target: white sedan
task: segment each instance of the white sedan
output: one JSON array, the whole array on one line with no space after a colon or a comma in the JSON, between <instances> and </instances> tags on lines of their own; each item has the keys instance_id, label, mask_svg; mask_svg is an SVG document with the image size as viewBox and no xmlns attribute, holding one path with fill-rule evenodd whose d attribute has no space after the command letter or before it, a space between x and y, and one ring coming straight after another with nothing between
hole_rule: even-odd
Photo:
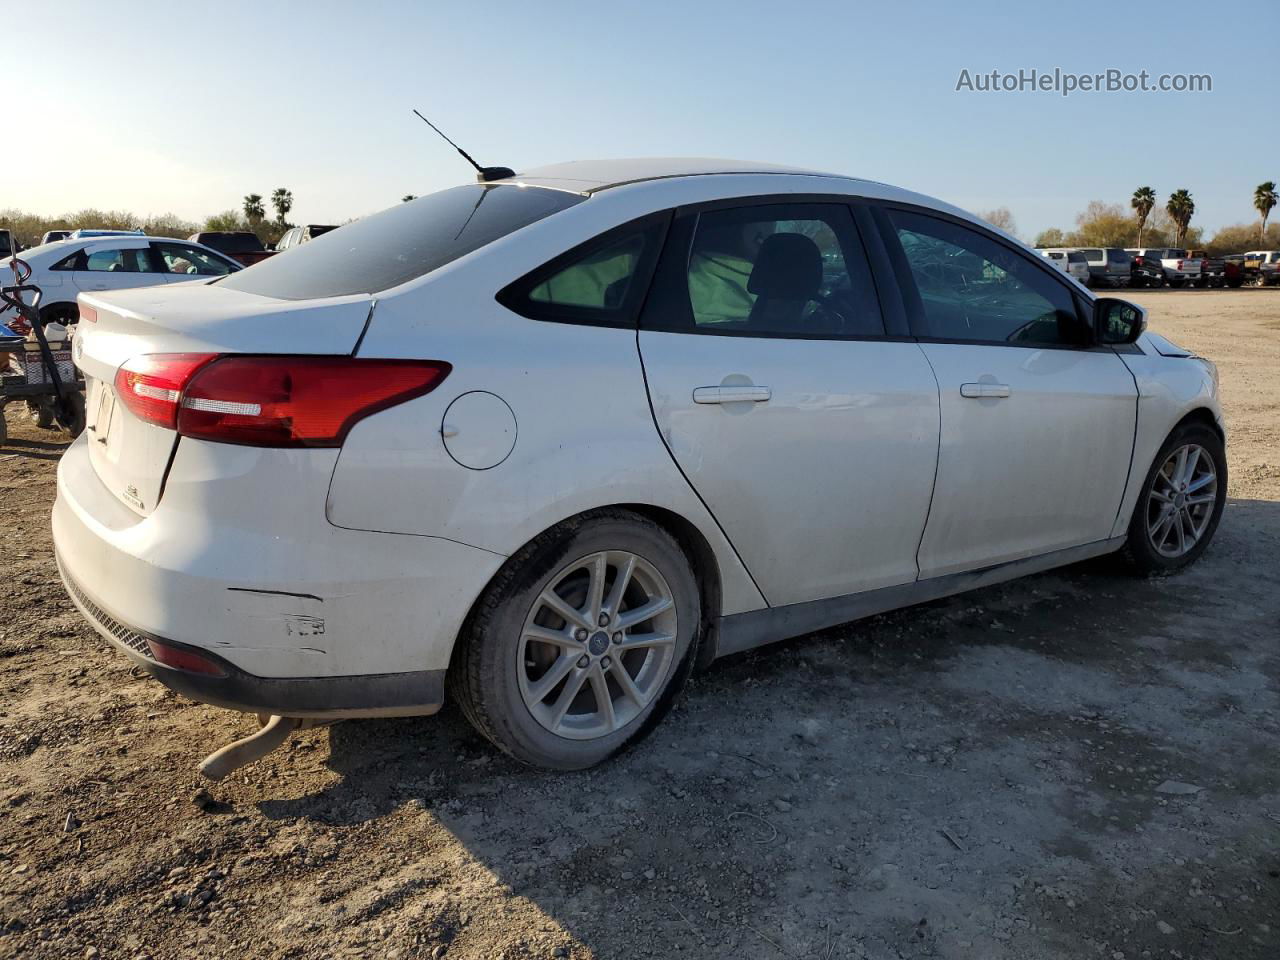
<instances>
[{"instance_id":1,"label":"white sedan","mask_svg":"<svg viewBox=\"0 0 1280 960\"><path fill-rule=\"evenodd\" d=\"M89 381L88 428L62 458L52 527L67 591L101 634L169 687L204 702L276 717L258 735L206 769L215 776L270 747L303 721L437 712L448 690L482 734L516 758L552 768L585 768L616 753L654 726L695 666L760 644L1107 553L1123 552L1138 573L1170 574L1197 559L1213 538L1227 492L1224 434L1214 365L1146 332L1141 308L1090 294L1019 242L942 202L874 182L751 164L650 160L568 164L442 191L386 210L215 283L81 296L81 366Z\"/></svg>"},{"instance_id":2,"label":"white sedan","mask_svg":"<svg viewBox=\"0 0 1280 960\"><path fill-rule=\"evenodd\" d=\"M241 269L240 264L207 247L184 240L128 234L58 240L21 252L19 258L31 267L31 283L41 288L40 315L45 324L72 325L78 319L77 297L84 292L102 292L188 281L204 277L217 277ZM8 257L0 261L0 283L11 284L13 279ZM16 318L15 311L0 304L0 323L12 326Z\"/></svg>"}]
</instances>

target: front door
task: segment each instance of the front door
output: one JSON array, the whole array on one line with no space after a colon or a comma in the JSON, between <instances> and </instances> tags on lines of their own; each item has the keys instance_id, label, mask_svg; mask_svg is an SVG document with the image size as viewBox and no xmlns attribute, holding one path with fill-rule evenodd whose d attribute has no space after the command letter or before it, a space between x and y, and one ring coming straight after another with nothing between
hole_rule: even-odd
<instances>
[{"instance_id":1,"label":"front door","mask_svg":"<svg viewBox=\"0 0 1280 960\"><path fill-rule=\"evenodd\" d=\"M685 476L714 514L771 606L790 604L911 582L917 577L915 555L928 511L936 464L939 423L937 388L932 371L917 343L888 338L860 238L848 206L836 203L771 203L722 208L679 216L673 224L641 322L639 345L657 427Z\"/></svg>"},{"instance_id":2,"label":"front door","mask_svg":"<svg viewBox=\"0 0 1280 960\"><path fill-rule=\"evenodd\" d=\"M896 208L876 217L885 226L886 242L900 245L900 271L916 330L940 388L941 440L936 487L918 559L921 579L976 568L1106 539L1116 519L1129 469L1136 426L1137 389L1129 370L1112 348L1094 346L1071 288L1033 257L978 229L947 219Z\"/></svg>"}]
</instances>

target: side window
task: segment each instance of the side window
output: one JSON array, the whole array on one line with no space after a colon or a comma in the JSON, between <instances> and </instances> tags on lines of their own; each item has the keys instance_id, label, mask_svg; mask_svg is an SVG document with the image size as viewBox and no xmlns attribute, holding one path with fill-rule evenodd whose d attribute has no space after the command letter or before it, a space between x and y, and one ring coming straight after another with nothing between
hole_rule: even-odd
<instances>
[{"instance_id":1,"label":"side window","mask_svg":"<svg viewBox=\"0 0 1280 960\"><path fill-rule=\"evenodd\" d=\"M124 250L100 249L88 253L83 265L77 264L75 268L95 272L150 272L146 249L128 249Z\"/></svg>"},{"instance_id":2,"label":"side window","mask_svg":"<svg viewBox=\"0 0 1280 960\"><path fill-rule=\"evenodd\" d=\"M231 268L226 261L198 248L178 243L157 243L153 245L163 264L163 272L195 276L222 276L231 272Z\"/></svg>"},{"instance_id":3,"label":"side window","mask_svg":"<svg viewBox=\"0 0 1280 960\"><path fill-rule=\"evenodd\" d=\"M635 233L592 253L557 271L533 288L528 295L533 302L572 307L614 310L619 309L624 301L644 248L644 234Z\"/></svg>"},{"instance_id":4,"label":"side window","mask_svg":"<svg viewBox=\"0 0 1280 960\"><path fill-rule=\"evenodd\" d=\"M73 271L78 269L84 270L86 260L83 250L79 250L63 258L49 268L56 271Z\"/></svg>"},{"instance_id":5,"label":"side window","mask_svg":"<svg viewBox=\"0 0 1280 960\"><path fill-rule=\"evenodd\" d=\"M611 230L564 253L502 290L497 298L505 307L532 319L563 322L634 326L635 313L647 289L669 219L669 214L660 214Z\"/></svg>"},{"instance_id":6,"label":"side window","mask_svg":"<svg viewBox=\"0 0 1280 960\"><path fill-rule=\"evenodd\" d=\"M708 211L697 215L684 276L693 331L705 333L812 337L883 336L884 327L869 270L849 207L841 204L768 204Z\"/></svg>"},{"instance_id":7,"label":"side window","mask_svg":"<svg viewBox=\"0 0 1280 960\"><path fill-rule=\"evenodd\" d=\"M972 229L929 216L894 210L888 211L922 301L926 329L920 335L940 339L1021 344L1081 345L1089 342L1087 332L1077 314L1071 292L1052 275L1021 254Z\"/></svg>"}]
</instances>

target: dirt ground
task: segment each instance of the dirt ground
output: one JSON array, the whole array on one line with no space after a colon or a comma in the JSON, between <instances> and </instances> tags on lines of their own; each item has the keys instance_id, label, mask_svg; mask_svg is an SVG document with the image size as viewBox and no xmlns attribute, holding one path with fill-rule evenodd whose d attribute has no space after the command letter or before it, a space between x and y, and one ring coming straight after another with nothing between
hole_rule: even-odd
<instances>
[{"instance_id":1,"label":"dirt ground","mask_svg":"<svg viewBox=\"0 0 1280 960\"><path fill-rule=\"evenodd\" d=\"M1164 581L1134 581L1097 562L876 618L723 661L694 681L674 714L639 749L592 773L557 776L522 767L494 752L449 707L436 719L352 722L299 734L288 748L210 788L211 799L197 804L199 757L253 728L250 719L181 700L134 671L80 620L58 585L47 523L62 440L7 412L16 441L0 450L0 957L483 958L551 957L846 958L1272 958L1280 956L1280 654L1280 291L1142 292L1155 330L1219 362L1229 427L1230 499L1216 542L1193 570Z\"/></svg>"}]
</instances>

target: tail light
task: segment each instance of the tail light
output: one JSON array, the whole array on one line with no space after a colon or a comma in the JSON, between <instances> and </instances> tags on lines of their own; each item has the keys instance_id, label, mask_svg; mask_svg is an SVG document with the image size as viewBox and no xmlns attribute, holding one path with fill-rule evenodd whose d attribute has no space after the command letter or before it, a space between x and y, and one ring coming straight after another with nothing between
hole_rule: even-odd
<instances>
[{"instance_id":1,"label":"tail light","mask_svg":"<svg viewBox=\"0 0 1280 960\"><path fill-rule=\"evenodd\" d=\"M174 646L149 638L146 643L152 655L157 662L168 667L194 673L220 677L227 677L227 672L217 661L186 648Z\"/></svg>"},{"instance_id":2,"label":"tail light","mask_svg":"<svg viewBox=\"0 0 1280 960\"><path fill-rule=\"evenodd\" d=\"M338 447L354 424L364 417L430 392L450 373L451 365L445 362L310 356L253 356L192 354L164 354L136 357L121 368L116 378L116 389L128 408L145 421L176 430L180 435L219 442L267 447Z\"/></svg>"},{"instance_id":3,"label":"tail light","mask_svg":"<svg viewBox=\"0 0 1280 960\"><path fill-rule=\"evenodd\" d=\"M1176 269L1180 270L1184 270L1184 260L1178 260L1176 265Z\"/></svg>"}]
</instances>

